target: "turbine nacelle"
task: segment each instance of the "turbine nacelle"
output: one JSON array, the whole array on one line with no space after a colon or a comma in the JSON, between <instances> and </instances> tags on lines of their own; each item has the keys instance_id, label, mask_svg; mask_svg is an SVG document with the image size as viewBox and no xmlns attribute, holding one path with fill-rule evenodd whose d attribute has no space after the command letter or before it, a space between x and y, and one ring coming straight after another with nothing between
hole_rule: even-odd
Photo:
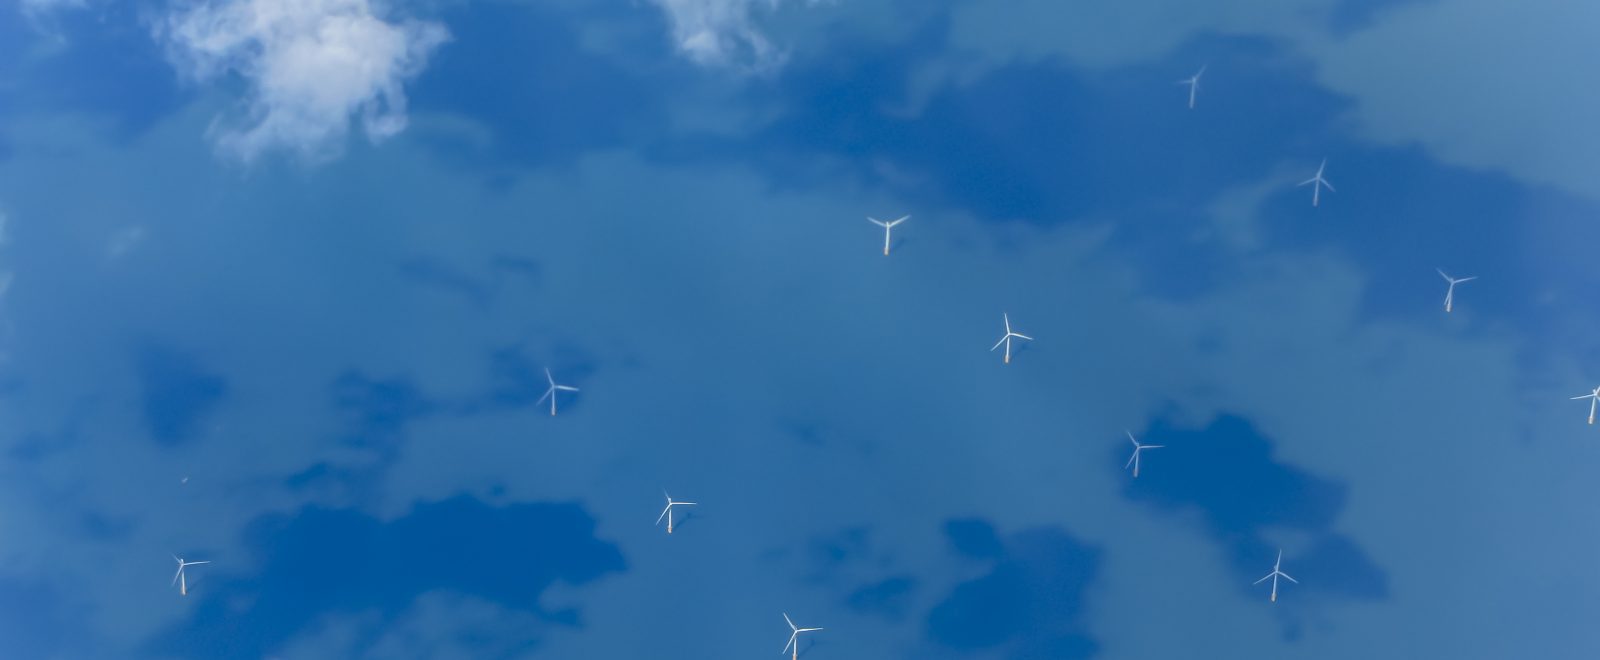
<instances>
[{"instance_id":1,"label":"turbine nacelle","mask_svg":"<svg viewBox=\"0 0 1600 660\"><path fill-rule=\"evenodd\" d=\"M1588 423L1592 425L1595 423L1597 409L1597 405L1600 405L1600 387L1596 387L1590 394L1575 397L1571 397L1571 400L1591 399L1591 410L1588 419Z\"/></svg>"},{"instance_id":2,"label":"turbine nacelle","mask_svg":"<svg viewBox=\"0 0 1600 660\"><path fill-rule=\"evenodd\" d=\"M564 385L560 385L555 382L549 369L545 367L544 371L546 375L549 387L542 397L536 401L534 405L538 405L549 398L551 414L553 416L557 415L556 400L556 392L563 391L578 392L579 388Z\"/></svg>"},{"instance_id":3,"label":"turbine nacelle","mask_svg":"<svg viewBox=\"0 0 1600 660\"><path fill-rule=\"evenodd\" d=\"M1133 478L1139 477L1140 456L1142 451L1148 449L1163 448L1165 445L1142 444L1138 442L1129 430L1125 430L1126 435L1134 447L1132 454L1129 459L1124 468L1126 470L1131 466L1133 470Z\"/></svg>"},{"instance_id":4,"label":"turbine nacelle","mask_svg":"<svg viewBox=\"0 0 1600 660\"><path fill-rule=\"evenodd\" d=\"M187 596L186 575L185 570L187 566L206 564L210 563L209 560L195 561L187 561L174 555L173 558L178 564L177 571L172 580L172 584L180 587L180 595Z\"/></svg>"},{"instance_id":5,"label":"turbine nacelle","mask_svg":"<svg viewBox=\"0 0 1600 660\"><path fill-rule=\"evenodd\" d=\"M697 504L696 502L678 501L673 500L670 495L663 491L667 501L666 507L665 507L655 524L659 525L664 518L667 522L667 533L671 534L674 530L672 512L674 506L692 506Z\"/></svg>"},{"instance_id":6,"label":"turbine nacelle","mask_svg":"<svg viewBox=\"0 0 1600 660\"><path fill-rule=\"evenodd\" d=\"M1462 278L1453 278L1442 270L1436 267L1436 271L1449 283L1444 304L1446 313L1451 312L1453 303L1453 292L1456 285L1465 282L1477 279L1476 275Z\"/></svg>"},{"instance_id":7,"label":"turbine nacelle","mask_svg":"<svg viewBox=\"0 0 1600 660\"><path fill-rule=\"evenodd\" d=\"M1195 74L1189 78L1177 81L1178 85L1189 85L1188 109L1194 108L1199 81L1206 69L1205 64Z\"/></svg>"},{"instance_id":8,"label":"turbine nacelle","mask_svg":"<svg viewBox=\"0 0 1600 660\"><path fill-rule=\"evenodd\" d=\"M1021 339L1030 341L1034 338L1013 331L1009 323L1009 318L1007 313L1003 313L1003 317L1005 333L999 341L991 348L991 352L1005 345L1004 363L1009 364L1009 360L1011 355L1011 343L1013 338Z\"/></svg>"},{"instance_id":9,"label":"turbine nacelle","mask_svg":"<svg viewBox=\"0 0 1600 660\"><path fill-rule=\"evenodd\" d=\"M792 630L791 636L782 651L780 651L780 655L793 649L792 659L797 659L798 655L798 636L800 633L824 630L820 627L808 628L803 628L796 626L785 612L783 615L786 622Z\"/></svg>"},{"instance_id":10,"label":"turbine nacelle","mask_svg":"<svg viewBox=\"0 0 1600 660\"><path fill-rule=\"evenodd\" d=\"M1297 187L1311 184L1314 186L1313 201L1313 206L1319 206L1320 191L1324 186L1331 192L1336 192L1333 186L1323 176L1327 162L1327 158L1324 158L1315 175L1311 178L1297 184Z\"/></svg>"},{"instance_id":11,"label":"turbine nacelle","mask_svg":"<svg viewBox=\"0 0 1600 660\"><path fill-rule=\"evenodd\" d=\"M911 215L906 215L895 220L886 222L874 218L870 216L866 217L869 221L884 228L885 234L883 254L887 257L890 250L891 232L893 227L908 219Z\"/></svg>"},{"instance_id":12,"label":"turbine nacelle","mask_svg":"<svg viewBox=\"0 0 1600 660\"><path fill-rule=\"evenodd\" d=\"M1253 584L1259 584L1268 579L1272 579L1272 588L1270 601L1275 603L1278 589L1278 578L1282 578L1298 585L1298 580L1281 571L1282 551L1280 549L1272 572L1254 582Z\"/></svg>"}]
</instances>

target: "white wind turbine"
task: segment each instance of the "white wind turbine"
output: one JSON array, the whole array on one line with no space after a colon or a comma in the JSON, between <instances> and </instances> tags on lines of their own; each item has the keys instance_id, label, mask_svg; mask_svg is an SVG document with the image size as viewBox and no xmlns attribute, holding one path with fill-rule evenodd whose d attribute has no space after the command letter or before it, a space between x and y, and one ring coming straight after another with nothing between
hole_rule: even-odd
<instances>
[{"instance_id":1,"label":"white wind turbine","mask_svg":"<svg viewBox=\"0 0 1600 660\"><path fill-rule=\"evenodd\" d=\"M1272 572L1252 584L1259 584L1269 578L1273 580L1270 601L1275 603L1278 587L1278 578L1281 577L1294 583L1298 584L1297 580L1280 570L1282 557L1281 548L1278 553L1278 557Z\"/></svg>"},{"instance_id":2,"label":"white wind turbine","mask_svg":"<svg viewBox=\"0 0 1600 660\"><path fill-rule=\"evenodd\" d=\"M1008 314L1003 313L1003 318L1005 326L1005 333L1001 339L991 348L991 352L999 348L1002 344L1005 346L1004 363L1009 364L1011 352L1011 343L1013 338L1017 338L1025 340L1032 341L1034 338L1012 331L1010 324Z\"/></svg>"},{"instance_id":3,"label":"white wind turbine","mask_svg":"<svg viewBox=\"0 0 1600 660\"><path fill-rule=\"evenodd\" d=\"M563 385L558 385L554 380L549 369L545 368L549 388L546 392L535 404L536 405L543 403L547 397L550 401L551 416L557 415L556 400L556 391L565 391L578 392L579 388Z\"/></svg>"},{"instance_id":4,"label":"white wind turbine","mask_svg":"<svg viewBox=\"0 0 1600 660\"><path fill-rule=\"evenodd\" d=\"M785 612L783 615L786 621L792 630L792 634L783 650L779 654L789 651L793 648L792 660L797 660L798 654L798 635L805 632L819 631L824 629L819 627L815 628L801 628L796 626Z\"/></svg>"},{"instance_id":5,"label":"white wind turbine","mask_svg":"<svg viewBox=\"0 0 1600 660\"><path fill-rule=\"evenodd\" d=\"M185 568L188 566L206 564L211 563L208 561L186 561L174 555L173 557L178 565L177 571L172 580L172 583L180 586L180 595L187 595L186 579Z\"/></svg>"},{"instance_id":6,"label":"white wind turbine","mask_svg":"<svg viewBox=\"0 0 1600 660\"><path fill-rule=\"evenodd\" d=\"M893 227L908 219L911 215L907 215L895 220L886 222L878 220L869 216L867 219L871 222L884 228L885 232L884 248L883 252L885 256L889 256L890 248L891 232Z\"/></svg>"},{"instance_id":7,"label":"white wind turbine","mask_svg":"<svg viewBox=\"0 0 1600 660\"><path fill-rule=\"evenodd\" d=\"M1442 269L1436 268L1436 271L1449 283L1444 304L1444 308L1447 313L1451 312L1453 301L1453 293L1454 289L1457 284L1477 279L1476 275L1462 278L1454 278L1442 271Z\"/></svg>"},{"instance_id":8,"label":"white wind turbine","mask_svg":"<svg viewBox=\"0 0 1600 660\"><path fill-rule=\"evenodd\" d=\"M1147 445L1139 443L1129 431L1125 430L1125 432L1134 446L1134 450L1127 464L1125 464L1125 470L1131 466L1133 470L1133 475L1136 479L1139 475L1140 451L1147 449L1162 448L1164 445Z\"/></svg>"},{"instance_id":9,"label":"white wind turbine","mask_svg":"<svg viewBox=\"0 0 1600 660\"><path fill-rule=\"evenodd\" d=\"M1312 184L1314 185L1313 202L1314 207L1319 204L1320 189L1325 187L1332 192L1336 192L1333 186L1323 176L1327 161L1325 157L1316 173L1313 177L1298 184L1297 187Z\"/></svg>"},{"instance_id":10,"label":"white wind turbine","mask_svg":"<svg viewBox=\"0 0 1600 660\"><path fill-rule=\"evenodd\" d=\"M672 515L673 507L678 506L692 506L697 504L696 502L674 501L669 494L663 491L666 498L667 504L655 524L659 525L664 517L667 522L667 533L671 534L674 528Z\"/></svg>"},{"instance_id":11,"label":"white wind turbine","mask_svg":"<svg viewBox=\"0 0 1600 660\"><path fill-rule=\"evenodd\" d=\"M1195 105L1197 91L1200 79L1206 69L1205 64L1192 77L1178 81L1177 85L1189 85L1188 108L1193 109Z\"/></svg>"}]
</instances>

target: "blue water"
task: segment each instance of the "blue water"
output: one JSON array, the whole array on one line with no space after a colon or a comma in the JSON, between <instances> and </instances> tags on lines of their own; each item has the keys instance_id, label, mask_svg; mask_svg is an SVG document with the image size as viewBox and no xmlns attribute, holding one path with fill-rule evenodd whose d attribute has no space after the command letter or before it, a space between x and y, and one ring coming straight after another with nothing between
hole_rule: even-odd
<instances>
[{"instance_id":1,"label":"blue water","mask_svg":"<svg viewBox=\"0 0 1600 660\"><path fill-rule=\"evenodd\" d=\"M1600 95L1583 82L1600 6L1410 0L1217 4L869 0L657 3L319 1L207 67L177 28L186 12L271 10L272 0L32 2L0 7L0 613L0 658L774 658L797 622L802 658L1584 658L1600 654L1600 528L1588 522L1600 441L1581 396L1600 384L1597 150ZM340 67L340 52L394 66L368 87ZM186 568L188 596L171 586L174 555L212 563ZM665 492L697 503L656 527ZM1026 335L1001 362L1002 313ZM243 154L229 140L265 124L258 150ZM1294 583L1257 584L1279 554ZM1464 277L1447 315L1439 269ZM1325 158L1332 191L1299 186ZM1126 432L1150 444L1133 479ZM904 216L885 258L878 219ZM1195 108L1178 82L1205 66ZM566 386L550 415L545 369ZM713 36L685 47L677 19ZM418 49L395 57L371 32Z\"/></svg>"}]
</instances>

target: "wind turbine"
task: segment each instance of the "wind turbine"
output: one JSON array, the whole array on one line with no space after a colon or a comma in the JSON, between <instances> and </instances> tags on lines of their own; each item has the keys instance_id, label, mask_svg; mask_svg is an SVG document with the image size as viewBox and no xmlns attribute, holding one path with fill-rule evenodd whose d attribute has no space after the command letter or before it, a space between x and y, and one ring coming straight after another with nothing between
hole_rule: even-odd
<instances>
[{"instance_id":1,"label":"wind turbine","mask_svg":"<svg viewBox=\"0 0 1600 660\"><path fill-rule=\"evenodd\" d=\"M781 653L789 651L793 646L792 660L797 660L798 654L798 635L804 632L819 631L824 629L819 627L815 628L800 628L796 626L785 612L783 615L786 621L793 631L788 642Z\"/></svg>"},{"instance_id":2,"label":"wind turbine","mask_svg":"<svg viewBox=\"0 0 1600 660\"><path fill-rule=\"evenodd\" d=\"M180 585L180 594L186 596L187 594L185 567L192 565L209 564L209 561L186 561L174 555L173 556L178 565L177 571L171 583Z\"/></svg>"},{"instance_id":3,"label":"wind turbine","mask_svg":"<svg viewBox=\"0 0 1600 660\"><path fill-rule=\"evenodd\" d=\"M563 385L558 385L554 380L549 369L545 367L545 371L549 384L549 388L546 392L534 405L538 405L548 398L551 405L551 415L554 416L557 414L555 393L559 390L577 392L579 388Z\"/></svg>"},{"instance_id":4,"label":"wind turbine","mask_svg":"<svg viewBox=\"0 0 1600 660\"><path fill-rule=\"evenodd\" d=\"M1455 286L1460 283L1478 279L1474 276L1462 278L1453 278L1437 267L1436 270L1449 284L1445 300L1444 307L1447 313L1451 312L1453 301L1453 291Z\"/></svg>"},{"instance_id":5,"label":"wind turbine","mask_svg":"<svg viewBox=\"0 0 1600 660\"><path fill-rule=\"evenodd\" d=\"M1162 445L1147 445L1139 443L1132 435L1130 431L1125 430L1125 432L1134 446L1134 450L1127 464L1125 464L1125 470L1132 466L1134 479L1139 475L1140 452L1145 449L1162 448Z\"/></svg>"},{"instance_id":6,"label":"wind turbine","mask_svg":"<svg viewBox=\"0 0 1600 660\"><path fill-rule=\"evenodd\" d=\"M1592 425L1595 423L1597 404L1600 404L1600 387L1596 387L1591 394L1570 398L1573 400L1585 399L1586 398L1591 399L1591 409L1588 420L1588 423Z\"/></svg>"},{"instance_id":7,"label":"wind turbine","mask_svg":"<svg viewBox=\"0 0 1600 660\"><path fill-rule=\"evenodd\" d=\"M1281 548L1278 553L1277 561L1272 572L1252 584L1259 584L1269 578L1273 580L1272 594L1270 598L1271 602L1275 602L1278 585L1278 578L1281 577L1294 583L1298 584L1297 580L1280 570L1281 565L1282 553Z\"/></svg>"},{"instance_id":8,"label":"wind turbine","mask_svg":"<svg viewBox=\"0 0 1600 660\"><path fill-rule=\"evenodd\" d=\"M910 218L909 214L898 219L887 222L881 221L871 217L867 217L868 221L883 227L885 230L884 255L888 257L890 249L890 237L892 228Z\"/></svg>"},{"instance_id":9,"label":"wind turbine","mask_svg":"<svg viewBox=\"0 0 1600 660\"><path fill-rule=\"evenodd\" d=\"M1200 78L1207 68L1204 64L1195 75L1189 78L1177 81L1178 85L1189 85L1188 109L1193 109L1195 105L1196 95Z\"/></svg>"},{"instance_id":10,"label":"wind turbine","mask_svg":"<svg viewBox=\"0 0 1600 660\"><path fill-rule=\"evenodd\" d=\"M1008 365L1011 353L1011 339L1016 338L1032 341L1034 338L1012 331L1010 324L1008 314L1003 313L1003 318L1005 325L1005 333L1001 339L991 348L991 352L997 349L1003 344L1005 347L1004 362Z\"/></svg>"},{"instance_id":11,"label":"wind turbine","mask_svg":"<svg viewBox=\"0 0 1600 660\"><path fill-rule=\"evenodd\" d=\"M659 525L662 519L665 518L667 522L667 533L671 534L673 530L673 524L672 511L674 506L690 506L698 504L693 502L674 501L669 494L664 491L666 497L667 503L666 507L658 518L655 524Z\"/></svg>"},{"instance_id":12,"label":"wind turbine","mask_svg":"<svg viewBox=\"0 0 1600 660\"><path fill-rule=\"evenodd\" d=\"M1319 201L1320 189L1325 186L1331 192L1336 192L1334 188L1323 176L1327 160L1324 158L1316 173L1312 178L1297 184L1297 187L1309 184L1314 184L1313 207L1317 206Z\"/></svg>"}]
</instances>

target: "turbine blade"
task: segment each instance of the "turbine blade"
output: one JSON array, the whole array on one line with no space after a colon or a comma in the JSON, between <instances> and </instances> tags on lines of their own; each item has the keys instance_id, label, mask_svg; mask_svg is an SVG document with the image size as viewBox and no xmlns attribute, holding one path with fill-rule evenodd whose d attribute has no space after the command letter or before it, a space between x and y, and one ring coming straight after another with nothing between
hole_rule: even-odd
<instances>
[{"instance_id":1,"label":"turbine blade","mask_svg":"<svg viewBox=\"0 0 1600 660\"><path fill-rule=\"evenodd\" d=\"M1002 338L991 348L991 352L999 348L1002 344L1006 342L1008 336Z\"/></svg>"},{"instance_id":2,"label":"turbine blade","mask_svg":"<svg viewBox=\"0 0 1600 660\"><path fill-rule=\"evenodd\" d=\"M1132 444L1137 448L1139 444L1136 439L1132 435L1130 430L1125 429L1125 433Z\"/></svg>"},{"instance_id":3,"label":"turbine blade","mask_svg":"<svg viewBox=\"0 0 1600 660\"><path fill-rule=\"evenodd\" d=\"M193 565L206 564L210 563L209 559L204 561L200 561L186 562L186 565Z\"/></svg>"},{"instance_id":4,"label":"turbine blade","mask_svg":"<svg viewBox=\"0 0 1600 660\"><path fill-rule=\"evenodd\" d=\"M1335 187L1331 183L1324 179L1321 179L1321 184L1332 192L1336 192Z\"/></svg>"},{"instance_id":5,"label":"turbine blade","mask_svg":"<svg viewBox=\"0 0 1600 660\"><path fill-rule=\"evenodd\" d=\"M798 633L796 630L791 636L782 651L780 651L780 655L781 655L787 652L791 646L795 644Z\"/></svg>"},{"instance_id":6,"label":"turbine blade","mask_svg":"<svg viewBox=\"0 0 1600 660\"><path fill-rule=\"evenodd\" d=\"M668 504L666 508L663 510L654 525L659 525L661 521L665 518L667 514L670 510L672 505Z\"/></svg>"},{"instance_id":7,"label":"turbine blade","mask_svg":"<svg viewBox=\"0 0 1600 660\"><path fill-rule=\"evenodd\" d=\"M180 566L174 576L169 586L176 584L179 578L182 574L184 569Z\"/></svg>"},{"instance_id":8,"label":"turbine blade","mask_svg":"<svg viewBox=\"0 0 1600 660\"><path fill-rule=\"evenodd\" d=\"M549 390L542 396L536 401L535 405L541 404L547 399L553 396L555 390L553 388Z\"/></svg>"},{"instance_id":9,"label":"turbine blade","mask_svg":"<svg viewBox=\"0 0 1600 660\"><path fill-rule=\"evenodd\" d=\"M1273 574L1269 574L1251 584L1259 584L1264 581L1268 579L1273 577Z\"/></svg>"},{"instance_id":10,"label":"turbine blade","mask_svg":"<svg viewBox=\"0 0 1600 660\"><path fill-rule=\"evenodd\" d=\"M1136 459L1138 455L1138 451L1136 448L1133 454L1127 462L1124 467L1125 470L1129 468L1133 464Z\"/></svg>"},{"instance_id":11,"label":"turbine blade","mask_svg":"<svg viewBox=\"0 0 1600 660\"><path fill-rule=\"evenodd\" d=\"M556 384L551 373L549 369L545 367L544 371L547 377L547 380L552 387Z\"/></svg>"},{"instance_id":12,"label":"turbine blade","mask_svg":"<svg viewBox=\"0 0 1600 660\"><path fill-rule=\"evenodd\" d=\"M1312 178L1299 183L1297 186L1303 186L1309 184L1315 183L1318 179L1316 178Z\"/></svg>"},{"instance_id":13,"label":"turbine blade","mask_svg":"<svg viewBox=\"0 0 1600 660\"><path fill-rule=\"evenodd\" d=\"M1477 276L1471 276L1455 280L1455 283L1460 283L1469 281L1474 280L1478 278Z\"/></svg>"},{"instance_id":14,"label":"turbine blade","mask_svg":"<svg viewBox=\"0 0 1600 660\"><path fill-rule=\"evenodd\" d=\"M579 391L579 388L571 386L557 385L554 389L565 391L572 391L574 392Z\"/></svg>"},{"instance_id":15,"label":"turbine blade","mask_svg":"<svg viewBox=\"0 0 1600 660\"><path fill-rule=\"evenodd\" d=\"M788 624L793 630L798 628L793 624L791 619L787 615L786 613L782 613L784 618Z\"/></svg>"},{"instance_id":16,"label":"turbine blade","mask_svg":"<svg viewBox=\"0 0 1600 660\"><path fill-rule=\"evenodd\" d=\"M1033 338L1029 336L1018 333L1012 333L1012 336L1031 341Z\"/></svg>"},{"instance_id":17,"label":"turbine blade","mask_svg":"<svg viewBox=\"0 0 1600 660\"><path fill-rule=\"evenodd\" d=\"M1287 574L1279 573L1280 576L1288 580L1293 583L1298 584L1298 581L1293 578Z\"/></svg>"},{"instance_id":18,"label":"turbine blade","mask_svg":"<svg viewBox=\"0 0 1600 660\"><path fill-rule=\"evenodd\" d=\"M1160 448L1165 447L1162 445L1141 445L1140 447L1141 449L1146 448Z\"/></svg>"}]
</instances>

